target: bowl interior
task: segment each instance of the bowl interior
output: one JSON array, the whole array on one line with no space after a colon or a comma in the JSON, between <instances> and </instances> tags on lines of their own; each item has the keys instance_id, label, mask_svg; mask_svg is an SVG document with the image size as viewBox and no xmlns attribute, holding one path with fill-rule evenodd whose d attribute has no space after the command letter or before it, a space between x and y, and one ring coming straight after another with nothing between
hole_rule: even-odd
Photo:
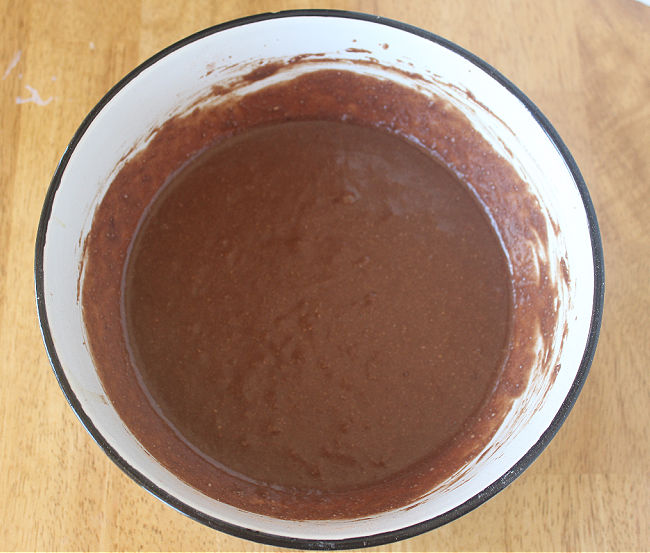
<instances>
[{"instance_id":1,"label":"bowl interior","mask_svg":"<svg viewBox=\"0 0 650 553\"><path fill-rule=\"evenodd\" d=\"M53 201L46 222L42 261L43 280L41 316L53 365L73 406L95 438L125 470L158 495L186 513L219 527L218 521L255 532L311 540L341 540L396 531L455 512L504 477L535 446L557 416L578 375L590 331L594 292L594 265L589 223L580 191L562 153L525 104L505 86L472 61L445 44L393 26L362 19L324 15L261 18L211 31L163 53L133 73L106 97L80 129L56 174L49 200ZM536 197L549 231L547 244L530 242L530 254L548 262L558 290L557 319L551 354L538 356L529 381L491 442L479 456L416 504L359 520L325 521L284 521L249 513L206 497L171 474L140 446L115 412L102 387L87 346L79 296L84 239L91 226L93 213L121 163L146 144L153 130L172 115L180 113L215 85L247 72L261 60L286 60L298 55L318 53L339 61L298 64L293 72L335 67L379 75L442 97L458 107L499 154L508 159ZM257 88L296 73L287 72L250 85ZM376 64L356 64L351 61L376 59ZM420 74L424 80L391 69Z\"/></svg>"}]
</instances>

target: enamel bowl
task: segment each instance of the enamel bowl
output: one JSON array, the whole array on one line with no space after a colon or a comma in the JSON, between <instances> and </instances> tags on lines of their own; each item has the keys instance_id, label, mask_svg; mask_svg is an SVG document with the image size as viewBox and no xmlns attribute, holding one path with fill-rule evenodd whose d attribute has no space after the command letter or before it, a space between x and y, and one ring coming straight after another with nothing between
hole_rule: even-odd
<instances>
[{"instance_id":1,"label":"enamel bowl","mask_svg":"<svg viewBox=\"0 0 650 553\"><path fill-rule=\"evenodd\" d=\"M569 151L544 115L520 90L485 62L451 42L415 27L374 16L337 11L296 11L254 16L212 27L170 46L143 63L112 88L83 121L62 158L47 193L38 230L35 265L37 305L43 337L52 366L66 398L90 434L110 458L137 483L179 511L215 529L255 541L285 547L337 549L379 545L407 538L440 526L472 510L508 485L541 453L566 418L586 378L596 344L602 312L604 277L600 237L596 217L583 179ZM203 495L160 465L134 438L113 408L102 387L86 343L78 286L83 284L82 266L83 244L96 209L121 162L144 146L150 131L191 104L214 85L242 74L261 60L281 60L321 52L350 68L388 78L397 78L387 67L430 77L425 91L445 98L464 113L495 150L510 162L535 195L550 229L548 244L542 251L531 250L571 277L558 284L557 322L552 351L532 369L530 379L488 446L465 467L413 505L357 520L303 521L280 520L241 510Z\"/></svg>"}]
</instances>

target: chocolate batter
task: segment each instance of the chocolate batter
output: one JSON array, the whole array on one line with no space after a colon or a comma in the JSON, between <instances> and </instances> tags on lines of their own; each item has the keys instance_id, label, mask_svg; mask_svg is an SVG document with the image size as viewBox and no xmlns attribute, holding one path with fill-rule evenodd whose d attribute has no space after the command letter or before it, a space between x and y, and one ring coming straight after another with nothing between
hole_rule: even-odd
<instances>
[{"instance_id":1,"label":"chocolate batter","mask_svg":"<svg viewBox=\"0 0 650 553\"><path fill-rule=\"evenodd\" d=\"M380 483L437 453L478 410L496 383L508 341L510 282L505 255L487 218L469 192L449 170L419 148L384 131L342 123L316 121L280 123L253 129L223 142L199 156L170 181L145 216L129 257L124 288L127 334L136 367L159 410L186 440L229 470L260 483L309 492L346 491Z\"/></svg>"},{"instance_id":2,"label":"chocolate batter","mask_svg":"<svg viewBox=\"0 0 650 553\"><path fill-rule=\"evenodd\" d=\"M146 147L119 171L96 213L87 241L82 300L90 347L107 394L128 427L153 456L188 483L220 501L263 514L298 519L358 517L406 505L458 470L487 444L528 375L539 328L544 338L554 325L553 296L544 262L528 257L525 240L547 240L538 205L514 170L489 146L462 115L446 103L390 82L342 71L321 70L166 121Z\"/></svg>"}]
</instances>

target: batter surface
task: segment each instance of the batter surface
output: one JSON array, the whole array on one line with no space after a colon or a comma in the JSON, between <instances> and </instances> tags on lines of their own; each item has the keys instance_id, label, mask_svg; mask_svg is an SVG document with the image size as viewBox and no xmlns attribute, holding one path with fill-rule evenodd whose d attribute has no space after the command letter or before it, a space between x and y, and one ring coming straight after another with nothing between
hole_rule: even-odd
<instances>
[{"instance_id":1,"label":"batter surface","mask_svg":"<svg viewBox=\"0 0 650 553\"><path fill-rule=\"evenodd\" d=\"M402 138L377 128L330 121L296 121L270 124L248 130L207 149L171 178L146 210L129 251L123 281L123 312L129 355L152 404L181 440L211 463L243 481L300 494L335 494L408 480L409 471L424 471L456 436L468 429L495 387L509 345L511 286L505 254L485 213L464 184L430 154Z\"/></svg>"},{"instance_id":2,"label":"batter surface","mask_svg":"<svg viewBox=\"0 0 650 553\"><path fill-rule=\"evenodd\" d=\"M387 80L338 69L316 69L245 92L253 80L281 76L309 62L293 61L259 66L226 89L210 90L205 102L165 121L152 133L146 146L124 159L97 209L85 245L81 299L89 346L108 398L128 429L159 463L205 495L245 510L286 519L335 519L361 517L409 505L464 469L488 444L526 384L539 354L539 339L548 353L555 335L557 292L547 260L531 253L530 244L547 244L547 226L538 202L510 164L494 150L463 115L445 100Z\"/></svg>"}]
</instances>

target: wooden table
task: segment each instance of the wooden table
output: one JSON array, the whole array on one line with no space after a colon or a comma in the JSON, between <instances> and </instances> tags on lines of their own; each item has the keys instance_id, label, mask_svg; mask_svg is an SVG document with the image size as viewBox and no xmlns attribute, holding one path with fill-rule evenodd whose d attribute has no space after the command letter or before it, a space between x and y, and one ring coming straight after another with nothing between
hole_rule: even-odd
<instances>
[{"instance_id":1,"label":"wooden table","mask_svg":"<svg viewBox=\"0 0 650 553\"><path fill-rule=\"evenodd\" d=\"M600 223L606 259L606 305L600 342L589 378L570 417L546 451L515 483L477 510L441 529L383 549L390 550L650 550L649 435L648 431L650 334L649 241L650 141L650 8L633 0L465 1L421 0L240 0L202 1L122 0L114 2L2 0L0 55L0 549L272 550L216 532L173 511L128 479L91 440L64 399L51 370L40 337L35 307L32 270L35 233L44 195L60 155L84 116L110 87L129 70L165 46L204 27L252 13L301 7L326 7L370 12L411 23L449 38L488 61L517 84L551 120L575 156L591 192Z\"/></svg>"}]
</instances>

